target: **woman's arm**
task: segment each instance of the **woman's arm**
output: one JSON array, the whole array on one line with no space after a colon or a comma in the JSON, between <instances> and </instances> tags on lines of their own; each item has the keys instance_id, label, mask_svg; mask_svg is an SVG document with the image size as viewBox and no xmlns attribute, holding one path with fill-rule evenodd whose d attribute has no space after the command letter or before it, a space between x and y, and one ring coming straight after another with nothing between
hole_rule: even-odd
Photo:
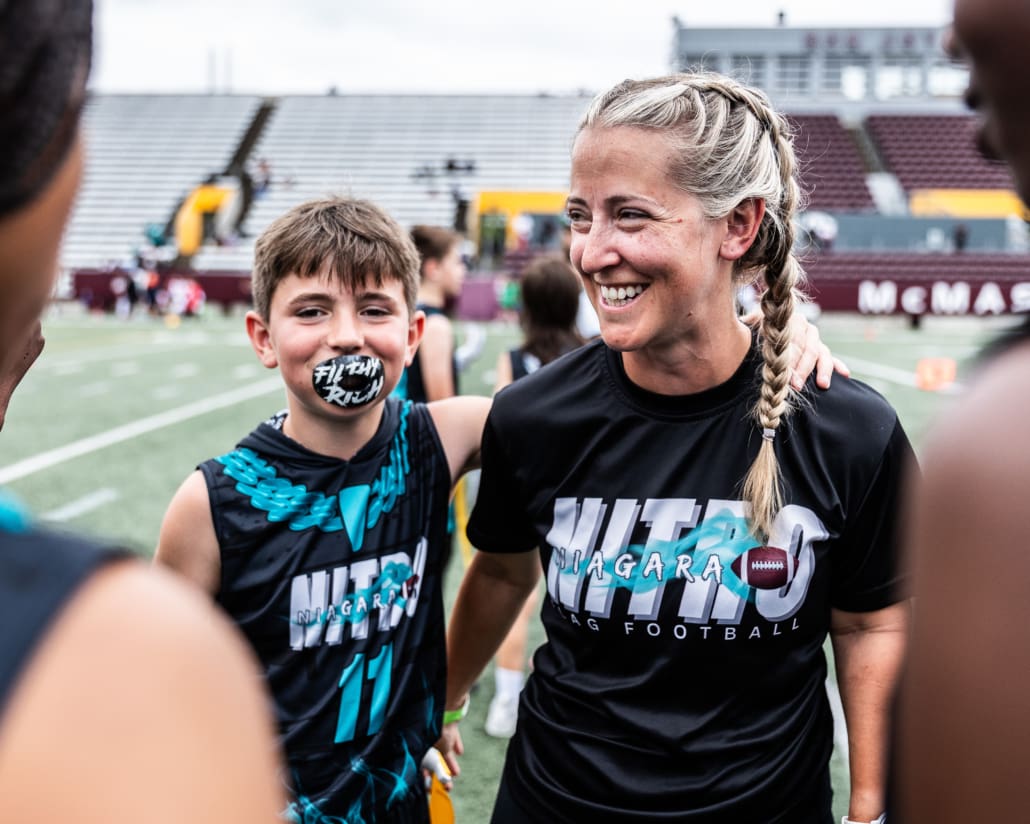
<instances>
[{"instance_id":1,"label":"woman's arm","mask_svg":"<svg viewBox=\"0 0 1030 824\"><path fill-rule=\"evenodd\" d=\"M907 600L880 610L862 613L833 610L831 614L831 633L838 684L845 715L849 744L851 791L848 818L863 822L872 821L885 811L888 733L892 700L905 647L910 605Z\"/></svg>"},{"instance_id":2,"label":"woman's arm","mask_svg":"<svg viewBox=\"0 0 1030 824\"><path fill-rule=\"evenodd\" d=\"M445 710L458 709L463 705L474 682L492 658L513 624L529 594L534 590L540 575L538 554L535 549L527 552L508 554L477 552L464 576L449 622L447 642L448 656L448 678ZM438 746L453 774L460 774L456 757L464 752L457 723L445 725Z\"/></svg>"}]
</instances>

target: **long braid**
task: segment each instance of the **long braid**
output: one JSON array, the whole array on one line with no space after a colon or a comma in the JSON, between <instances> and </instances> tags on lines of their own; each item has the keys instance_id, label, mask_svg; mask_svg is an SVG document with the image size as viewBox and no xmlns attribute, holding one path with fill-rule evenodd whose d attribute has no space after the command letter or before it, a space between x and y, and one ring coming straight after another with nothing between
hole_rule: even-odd
<instances>
[{"instance_id":1,"label":"long braid","mask_svg":"<svg viewBox=\"0 0 1030 824\"><path fill-rule=\"evenodd\" d=\"M757 533L768 536L776 513L782 505L783 494L779 467L774 446L776 433L785 417L792 411L790 377L790 324L796 303L795 292L803 278L801 266L793 254L794 236L793 222L788 217L794 214L800 199L800 190L796 180L794 152L788 139L773 118L769 134L776 151L783 186L778 221L769 221L766 236L757 238L769 252L763 272L766 289L761 300L762 315L761 340L763 360L761 389L754 413L763 434L758 454L745 479L743 490L744 498L751 503L751 520Z\"/></svg>"}]
</instances>

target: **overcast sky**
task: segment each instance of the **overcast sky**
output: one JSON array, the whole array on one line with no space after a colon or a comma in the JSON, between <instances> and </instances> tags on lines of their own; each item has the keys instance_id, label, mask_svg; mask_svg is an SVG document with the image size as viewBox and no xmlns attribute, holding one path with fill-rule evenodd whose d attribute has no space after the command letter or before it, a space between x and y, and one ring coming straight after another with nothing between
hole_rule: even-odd
<instances>
[{"instance_id":1,"label":"overcast sky","mask_svg":"<svg viewBox=\"0 0 1030 824\"><path fill-rule=\"evenodd\" d=\"M668 71L675 14L688 26L764 26L774 24L778 9L785 11L790 26L943 26L949 21L953 0L688 0L515 0L511 2L460 0L95 0L97 48L91 85L99 91L227 91L270 94L323 93L332 86L340 91L479 92L598 91L626 77L656 75Z\"/></svg>"}]
</instances>

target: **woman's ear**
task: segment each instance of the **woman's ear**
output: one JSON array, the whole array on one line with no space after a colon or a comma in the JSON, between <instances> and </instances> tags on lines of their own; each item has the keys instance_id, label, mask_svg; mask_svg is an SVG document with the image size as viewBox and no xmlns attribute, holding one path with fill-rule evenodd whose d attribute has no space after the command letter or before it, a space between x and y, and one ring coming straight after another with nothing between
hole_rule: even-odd
<instances>
[{"instance_id":1,"label":"woman's ear","mask_svg":"<svg viewBox=\"0 0 1030 824\"><path fill-rule=\"evenodd\" d=\"M270 369L275 368L278 364L277 357L271 339L267 324L256 311L251 310L246 313L245 322L247 334L252 346L263 366Z\"/></svg>"},{"instance_id":2,"label":"woman's ear","mask_svg":"<svg viewBox=\"0 0 1030 824\"><path fill-rule=\"evenodd\" d=\"M760 227L765 214L765 203L763 198L748 198L735 207L726 218L726 233L720 248L720 256L727 260L737 260L745 254L753 243Z\"/></svg>"}]
</instances>

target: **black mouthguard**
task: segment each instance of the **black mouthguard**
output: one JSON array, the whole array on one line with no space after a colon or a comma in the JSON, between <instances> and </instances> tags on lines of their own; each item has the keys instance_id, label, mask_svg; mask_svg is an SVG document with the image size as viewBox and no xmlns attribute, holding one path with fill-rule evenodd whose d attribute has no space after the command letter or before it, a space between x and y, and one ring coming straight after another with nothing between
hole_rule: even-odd
<instances>
[{"instance_id":1,"label":"black mouthguard","mask_svg":"<svg viewBox=\"0 0 1030 824\"><path fill-rule=\"evenodd\" d=\"M348 409L361 407L374 401L381 394L385 380L385 373L382 361L376 357L364 355L343 355L325 361L316 366L313 372L312 381L315 390L323 400L332 405Z\"/></svg>"}]
</instances>

